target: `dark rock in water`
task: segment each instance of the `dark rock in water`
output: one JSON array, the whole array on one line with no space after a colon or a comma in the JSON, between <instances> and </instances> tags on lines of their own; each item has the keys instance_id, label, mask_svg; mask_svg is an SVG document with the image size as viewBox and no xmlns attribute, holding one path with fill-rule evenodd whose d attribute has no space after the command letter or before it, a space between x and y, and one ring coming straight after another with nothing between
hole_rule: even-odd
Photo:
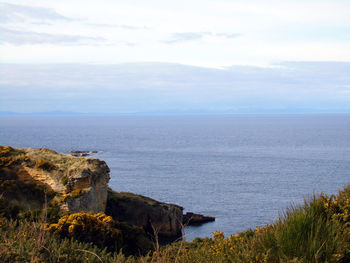
<instances>
[{"instance_id":1,"label":"dark rock in water","mask_svg":"<svg viewBox=\"0 0 350 263\"><path fill-rule=\"evenodd\" d=\"M200 214L196 214L191 212L187 212L184 216L183 214L183 224L186 225L200 225L209 222L215 221L215 217L209 216L205 216Z\"/></svg>"},{"instance_id":2,"label":"dark rock in water","mask_svg":"<svg viewBox=\"0 0 350 263\"><path fill-rule=\"evenodd\" d=\"M76 157L85 157L89 155L87 154L75 153L71 153L70 155Z\"/></svg>"},{"instance_id":3,"label":"dark rock in water","mask_svg":"<svg viewBox=\"0 0 350 263\"><path fill-rule=\"evenodd\" d=\"M68 151L69 153L76 154L81 154L85 153L86 154L90 152L88 151L74 151L70 150L72 151Z\"/></svg>"},{"instance_id":4,"label":"dark rock in water","mask_svg":"<svg viewBox=\"0 0 350 263\"><path fill-rule=\"evenodd\" d=\"M71 155L75 157L84 157L88 156L92 154L98 153L99 152L95 150L93 151L77 150L69 150L71 151L66 151Z\"/></svg>"}]
</instances>

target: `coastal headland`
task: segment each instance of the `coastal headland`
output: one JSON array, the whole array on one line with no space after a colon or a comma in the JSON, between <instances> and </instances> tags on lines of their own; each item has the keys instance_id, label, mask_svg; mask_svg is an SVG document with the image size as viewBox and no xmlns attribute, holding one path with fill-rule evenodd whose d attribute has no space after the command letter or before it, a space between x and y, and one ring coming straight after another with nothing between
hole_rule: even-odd
<instances>
[{"instance_id":1,"label":"coastal headland","mask_svg":"<svg viewBox=\"0 0 350 263\"><path fill-rule=\"evenodd\" d=\"M187 224L199 224L214 220L214 218L188 212L183 216L183 208L179 205L163 203L147 197L127 192L116 192L108 187L109 169L105 162L94 158L67 155L48 149L26 149L0 145L0 262L84 262L139 263L143 262L158 263L183 262L187 263L202 262L254 262L319 263L323 262L340 263L350 262L350 184L336 195L321 194L308 199L302 205L292 206L274 223L225 237L221 231L214 232L212 238L197 238L191 242L181 241L183 227Z\"/></svg>"},{"instance_id":2,"label":"coastal headland","mask_svg":"<svg viewBox=\"0 0 350 263\"><path fill-rule=\"evenodd\" d=\"M158 241L163 244L181 239L184 225L199 224L215 220L215 218L191 213L184 216L182 206L157 201L148 197L126 192L117 192L108 187L110 169L104 161L94 158L83 157L80 151L70 151L73 156L56 152L49 149L37 149L4 147L0 146L1 153L0 168L2 188L2 196L11 204L15 203L19 211L31 211L42 208L45 202L50 209L56 209L56 213L61 216L82 212L103 213L119 222L123 222L131 226L139 227L144 231L144 235L151 241L157 236ZM28 190L18 191L19 186ZM38 197L41 192L42 196Z\"/></svg>"}]
</instances>

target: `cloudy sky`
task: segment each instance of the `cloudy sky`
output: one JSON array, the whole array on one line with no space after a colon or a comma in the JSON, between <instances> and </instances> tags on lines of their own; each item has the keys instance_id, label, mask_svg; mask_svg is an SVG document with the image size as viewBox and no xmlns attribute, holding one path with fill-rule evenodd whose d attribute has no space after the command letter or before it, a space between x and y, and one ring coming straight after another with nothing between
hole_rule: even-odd
<instances>
[{"instance_id":1,"label":"cloudy sky","mask_svg":"<svg viewBox=\"0 0 350 263\"><path fill-rule=\"evenodd\" d=\"M0 0L0 111L12 111L23 112L59 110L89 112L106 112L227 111L258 111L262 109L274 111L301 111L305 109L319 111L349 111L350 93L350 0L218 0L214 1L204 0L169 1L163 0L109 0L87 1Z\"/></svg>"}]
</instances>

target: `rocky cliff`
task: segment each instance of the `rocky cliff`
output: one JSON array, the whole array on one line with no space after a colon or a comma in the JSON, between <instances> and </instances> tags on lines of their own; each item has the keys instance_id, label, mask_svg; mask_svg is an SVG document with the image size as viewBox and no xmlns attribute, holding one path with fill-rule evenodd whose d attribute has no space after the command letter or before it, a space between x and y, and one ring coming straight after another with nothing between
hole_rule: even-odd
<instances>
[{"instance_id":1,"label":"rocky cliff","mask_svg":"<svg viewBox=\"0 0 350 263\"><path fill-rule=\"evenodd\" d=\"M18 149L7 146L0 146L0 193L28 209L41 208L44 201L44 191L46 195L46 202L59 208L61 212L70 213L82 211L105 212L116 220L141 227L151 236L156 232L159 236L160 240L165 242L174 240L181 237L182 221L182 207L159 202L150 198L129 193L118 193L107 188L109 179L109 169L105 162L94 158L78 157L63 154L47 149Z\"/></svg>"},{"instance_id":2,"label":"rocky cliff","mask_svg":"<svg viewBox=\"0 0 350 263\"><path fill-rule=\"evenodd\" d=\"M106 213L107 214L120 221L125 221L133 225L139 226L143 227L148 234L152 236L157 234L161 242L165 243L173 241L179 238L181 238L182 234L183 208L178 205L163 203L147 197L127 192L118 193L109 189L108 194Z\"/></svg>"},{"instance_id":3,"label":"rocky cliff","mask_svg":"<svg viewBox=\"0 0 350 263\"><path fill-rule=\"evenodd\" d=\"M105 162L97 159L78 157L74 157L58 153L54 151L46 149L16 149L8 146L4 147L0 146L0 172L1 178L5 185L14 184L19 182L40 187L44 189L47 193L51 193L50 197L50 202L54 203L60 207L62 211L72 212L83 211L104 212L106 207L107 195L107 184L109 180L109 169ZM7 188L6 193L10 192L11 188ZM2 188L3 192L6 189Z\"/></svg>"}]
</instances>

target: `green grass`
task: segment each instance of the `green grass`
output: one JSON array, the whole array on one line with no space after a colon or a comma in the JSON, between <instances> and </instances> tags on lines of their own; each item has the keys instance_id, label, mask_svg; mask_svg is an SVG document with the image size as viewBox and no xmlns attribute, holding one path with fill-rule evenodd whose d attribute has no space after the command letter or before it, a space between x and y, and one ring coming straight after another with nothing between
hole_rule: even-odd
<instances>
[{"instance_id":1,"label":"green grass","mask_svg":"<svg viewBox=\"0 0 350 263\"><path fill-rule=\"evenodd\" d=\"M336 262L340 263L350 262L350 185L337 195L329 197L325 195L321 195L305 202L302 206L289 208L280 218L275 224L265 226L265 227L247 231L225 238L221 232L215 232L213 238L199 239L189 243L182 242L168 246L158 255L160 262L212 262L267 262L272 263L291 262L307 263Z\"/></svg>"},{"instance_id":2,"label":"green grass","mask_svg":"<svg viewBox=\"0 0 350 263\"><path fill-rule=\"evenodd\" d=\"M0 229L0 261L3 262L56 262L78 263L85 262L113 262L125 262L125 257L122 255L118 256L108 252L106 249L101 249L89 243L83 243L76 240L67 238L61 239L50 233L42 229L42 225L38 223L34 223L25 221L5 221L3 218Z\"/></svg>"}]
</instances>

